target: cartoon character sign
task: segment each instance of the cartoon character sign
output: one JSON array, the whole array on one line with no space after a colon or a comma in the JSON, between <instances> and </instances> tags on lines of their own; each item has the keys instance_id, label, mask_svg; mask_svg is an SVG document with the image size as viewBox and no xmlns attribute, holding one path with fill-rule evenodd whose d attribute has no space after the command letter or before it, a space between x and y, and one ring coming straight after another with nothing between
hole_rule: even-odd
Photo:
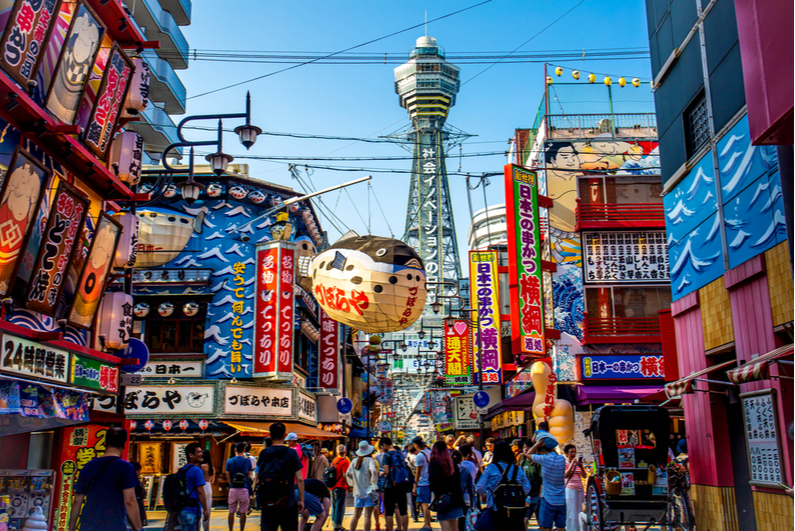
<instances>
[{"instance_id":1,"label":"cartoon character sign","mask_svg":"<svg viewBox=\"0 0 795 531\"><path fill-rule=\"evenodd\" d=\"M81 4L73 20L69 35L66 40L46 104L47 108L57 116L63 122L71 124L74 120L85 85L94 62L103 35L105 30L86 6Z\"/></svg>"},{"instance_id":2,"label":"cartoon character sign","mask_svg":"<svg viewBox=\"0 0 795 531\"><path fill-rule=\"evenodd\" d=\"M271 233L273 240L279 240L290 241L293 230L293 226L289 219L289 215L285 212L279 212L276 217L277 221L271 227Z\"/></svg>"},{"instance_id":3,"label":"cartoon character sign","mask_svg":"<svg viewBox=\"0 0 795 531\"><path fill-rule=\"evenodd\" d=\"M38 209L50 172L33 159L24 151L19 148L11 165L0 196L0 295L6 296L9 292L16 276L19 259L33 224L32 220Z\"/></svg>"},{"instance_id":4,"label":"cartoon character sign","mask_svg":"<svg viewBox=\"0 0 795 531\"><path fill-rule=\"evenodd\" d=\"M87 328L91 326L95 314L98 308L105 289L106 280L112 264L121 231L121 227L119 223L103 212L100 216L87 263L84 268L78 286L78 291L69 314L69 321L76 326Z\"/></svg>"}]
</instances>

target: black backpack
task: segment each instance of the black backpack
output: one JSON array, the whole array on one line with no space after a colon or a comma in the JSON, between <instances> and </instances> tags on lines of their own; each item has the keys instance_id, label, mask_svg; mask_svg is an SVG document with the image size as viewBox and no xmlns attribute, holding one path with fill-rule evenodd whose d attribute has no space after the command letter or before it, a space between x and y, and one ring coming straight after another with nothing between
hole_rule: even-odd
<instances>
[{"instance_id":1,"label":"black backpack","mask_svg":"<svg viewBox=\"0 0 795 531\"><path fill-rule=\"evenodd\" d=\"M232 458L232 463L234 463L236 472L234 474L232 480L232 488L246 488L248 485L248 479L247 475L244 471L239 468L240 466L236 456L235 458ZM241 457L250 464L250 462L247 457L239 456ZM242 467L245 469L245 462Z\"/></svg>"},{"instance_id":2,"label":"black backpack","mask_svg":"<svg viewBox=\"0 0 795 531\"><path fill-rule=\"evenodd\" d=\"M163 492L163 500L165 507L168 512L179 512L186 508L198 506L198 500L190 497L197 488L189 490L187 480L187 472L193 465L189 465L182 468L175 473L166 476L164 481Z\"/></svg>"},{"instance_id":3,"label":"black backpack","mask_svg":"<svg viewBox=\"0 0 795 531\"><path fill-rule=\"evenodd\" d=\"M525 502L526 496L523 485L517 481L519 467L514 464L509 464L504 471L497 462L495 464L502 473L498 484L493 491L492 495L497 506L503 509L518 509L525 510ZM512 476L509 480L506 474L513 466L513 472Z\"/></svg>"},{"instance_id":4,"label":"black backpack","mask_svg":"<svg viewBox=\"0 0 795 531\"><path fill-rule=\"evenodd\" d=\"M333 488L337 484L338 480L336 467L333 463L323 472L323 481L325 485L329 488Z\"/></svg>"},{"instance_id":5,"label":"black backpack","mask_svg":"<svg viewBox=\"0 0 795 531\"><path fill-rule=\"evenodd\" d=\"M293 482L284 465L284 457L289 448L285 446L269 448L262 453L260 459L257 494L259 504L261 508L266 509L278 508L286 505L290 492L293 487Z\"/></svg>"}]
</instances>

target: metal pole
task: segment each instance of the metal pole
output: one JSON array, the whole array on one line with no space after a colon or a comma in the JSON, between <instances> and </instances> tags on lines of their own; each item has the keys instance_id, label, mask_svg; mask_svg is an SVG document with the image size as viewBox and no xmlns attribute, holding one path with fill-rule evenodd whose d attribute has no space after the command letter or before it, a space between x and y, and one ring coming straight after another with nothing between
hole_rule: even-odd
<instances>
[{"instance_id":1,"label":"metal pole","mask_svg":"<svg viewBox=\"0 0 795 531\"><path fill-rule=\"evenodd\" d=\"M477 324L478 346L478 370L479 378L478 385L479 391L484 391L483 376L482 351L481 332L479 319L478 317ZM481 448L485 449L485 432L483 415L479 414L478 416Z\"/></svg>"}]
</instances>

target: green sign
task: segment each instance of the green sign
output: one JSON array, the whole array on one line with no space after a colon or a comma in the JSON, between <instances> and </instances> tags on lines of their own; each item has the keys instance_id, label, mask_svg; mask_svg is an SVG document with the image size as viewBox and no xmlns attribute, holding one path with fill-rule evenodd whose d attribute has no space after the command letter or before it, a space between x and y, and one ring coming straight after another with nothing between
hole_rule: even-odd
<instances>
[{"instance_id":1,"label":"green sign","mask_svg":"<svg viewBox=\"0 0 795 531\"><path fill-rule=\"evenodd\" d=\"M94 389L111 393L118 393L119 389L118 385L119 381L119 369L104 362L90 358L84 357L73 353L70 371L70 381L72 384L86 388Z\"/></svg>"}]
</instances>

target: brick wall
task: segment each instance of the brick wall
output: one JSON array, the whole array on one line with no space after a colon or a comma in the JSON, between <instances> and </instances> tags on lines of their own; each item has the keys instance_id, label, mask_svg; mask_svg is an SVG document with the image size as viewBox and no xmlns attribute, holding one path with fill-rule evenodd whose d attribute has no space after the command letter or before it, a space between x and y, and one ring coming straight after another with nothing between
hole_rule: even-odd
<instances>
[{"instance_id":1,"label":"brick wall","mask_svg":"<svg viewBox=\"0 0 795 531\"><path fill-rule=\"evenodd\" d=\"M735 506L734 487L716 487L692 484L690 494L692 499L694 512L696 519L696 530L701 531L744 531L749 528L745 526L738 526Z\"/></svg>"},{"instance_id":2,"label":"brick wall","mask_svg":"<svg viewBox=\"0 0 795 531\"><path fill-rule=\"evenodd\" d=\"M774 326L778 326L793 320L793 287L792 272L790 267L788 246L787 242L783 242L765 252L765 256L772 313Z\"/></svg>"},{"instance_id":3,"label":"brick wall","mask_svg":"<svg viewBox=\"0 0 795 531\"><path fill-rule=\"evenodd\" d=\"M732 311L729 293L725 286L724 277L720 277L699 290L699 297L701 306L704 335L704 350L708 351L712 349L734 341L734 329L732 319Z\"/></svg>"}]
</instances>

